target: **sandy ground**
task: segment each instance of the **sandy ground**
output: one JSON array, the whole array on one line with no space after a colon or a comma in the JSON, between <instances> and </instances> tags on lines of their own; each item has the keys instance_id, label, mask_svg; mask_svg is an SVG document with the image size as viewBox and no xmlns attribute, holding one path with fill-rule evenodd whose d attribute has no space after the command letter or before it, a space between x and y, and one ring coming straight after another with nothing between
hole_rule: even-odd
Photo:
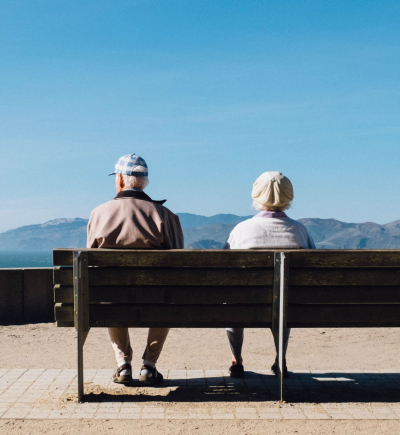
<instances>
[{"instance_id":1,"label":"sandy ground","mask_svg":"<svg viewBox=\"0 0 400 435\"><path fill-rule=\"evenodd\" d=\"M338 370L359 369L365 370L388 369L400 369L399 332L397 328L364 328L362 329L296 329L292 331L287 357L289 369L334 369ZM76 334L73 328L57 328L53 323L12 326L0 326L1 345L0 350L0 368L76 368ZM230 351L224 329L174 329L170 332L157 366L172 369L227 369L230 365ZM272 336L269 330L246 329L243 353L245 369L256 369L269 368L274 361L275 353ZM113 368L115 364L113 352L110 345L107 330L103 328L93 328L89 333L85 346L84 364L86 368ZM146 343L147 329L131 329L130 333L134 355L133 366L139 368Z\"/></svg>"},{"instance_id":2,"label":"sandy ground","mask_svg":"<svg viewBox=\"0 0 400 435\"><path fill-rule=\"evenodd\" d=\"M298 421L240 421L236 422L218 421L168 421L164 422L152 421L93 421L89 420L73 421L30 421L0 421L0 433L6 435L33 435L44 434L69 435L78 433L82 435L94 434L101 435L123 435L127 434L142 435L160 434L167 435L185 435L189 434L202 435L292 435L387 435L395 435L400 433L400 423L396 421L377 422L373 421Z\"/></svg>"},{"instance_id":3,"label":"sandy ground","mask_svg":"<svg viewBox=\"0 0 400 435\"><path fill-rule=\"evenodd\" d=\"M220 421L169 421L165 422L151 421L19 421L11 421L0 421L0 434L70 434L79 431L83 435L91 433L123 435L127 433L142 434L154 433L173 434L259 434L263 433L278 434L400 434L400 421L255 421L247 420L234 422ZM380 328L376 329L297 329L292 332L287 358L289 369L325 369L346 370L357 369L368 370L387 369L400 370L397 328ZM76 368L76 332L71 328L58 328L53 324L30 324L15 326L0 326L1 345L0 350L0 368ZM172 369L227 369L230 364L230 353L224 329L172 329L157 366ZM269 368L274 359L274 347L271 333L267 330L247 329L245 333L245 341L243 353L245 369L252 370ZM91 329L86 343L84 359L86 368L112 368L116 365L106 329ZM131 329L131 338L134 354L133 366L138 368L141 363L140 357L144 349L147 331L143 329Z\"/></svg>"}]
</instances>

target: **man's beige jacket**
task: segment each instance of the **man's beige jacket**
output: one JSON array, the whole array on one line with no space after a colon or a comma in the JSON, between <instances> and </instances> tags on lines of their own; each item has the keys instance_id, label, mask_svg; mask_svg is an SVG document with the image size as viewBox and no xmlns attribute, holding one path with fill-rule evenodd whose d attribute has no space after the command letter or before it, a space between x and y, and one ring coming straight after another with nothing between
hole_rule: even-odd
<instances>
[{"instance_id":1,"label":"man's beige jacket","mask_svg":"<svg viewBox=\"0 0 400 435\"><path fill-rule=\"evenodd\" d=\"M178 216L162 205L163 201L154 201L143 192L129 190L120 192L114 199L95 208L90 215L87 234L87 248L94 248L168 249L183 249L184 245L183 233Z\"/></svg>"}]
</instances>

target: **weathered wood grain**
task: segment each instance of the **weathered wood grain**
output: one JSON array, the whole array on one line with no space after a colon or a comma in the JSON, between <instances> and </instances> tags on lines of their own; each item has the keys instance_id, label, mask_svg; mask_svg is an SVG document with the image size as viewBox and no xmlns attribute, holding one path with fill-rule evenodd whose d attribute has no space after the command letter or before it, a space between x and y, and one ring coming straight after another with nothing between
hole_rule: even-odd
<instances>
[{"instance_id":1,"label":"weathered wood grain","mask_svg":"<svg viewBox=\"0 0 400 435\"><path fill-rule=\"evenodd\" d=\"M273 285L273 268L228 268L224 269L216 268L158 268L156 272L151 268L89 268L89 284L93 286L100 285L207 285L229 286L233 285L244 286ZM395 286L400 284L400 268L298 268L290 268L289 275L289 285L319 286L358 285L366 286L371 285L385 286L390 285ZM54 283L62 285L72 285L72 268L54 268Z\"/></svg>"},{"instance_id":2,"label":"weathered wood grain","mask_svg":"<svg viewBox=\"0 0 400 435\"><path fill-rule=\"evenodd\" d=\"M289 304L337 304L341 303L345 304L364 303L400 303L400 285L394 286L382 286L378 285L362 286L355 286L290 286L289 293Z\"/></svg>"},{"instance_id":3,"label":"weathered wood grain","mask_svg":"<svg viewBox=\"0 0 400 435\"><path fill-rule=\"evenodd\" d=\"M202 327L206 328L219 327L271 327L272 305L211 305L207 306L201 305L119 305L90 305L90 327ZM73 317L73 305L57 304L55 309L57 322L70 322Z\"/></svg>"},{"instance_id":4,"label":"weathered wood grain","mask_svg":"<svg viewBox=\"0 0 400 435\"><path fill-rule=\"evenodd\" d=\"M113 316L118 314L121 326L216 327L230 326L264 327L271 324L271 311L273 276L273 250L237 251L162 251L86 250L93 265L114 267L89 267L91 326L114 326L117 321ZM290 260L288 327L331 327L400 326L400 251L378 250L370 251L312 250L285 250ZM72 284L73 278L71 267L56 267L54 271L56 313L58 326L70 325L73 305L64 304L73 302ZM72 250L54 250L55 264L72 264ZM112 304L95 305L99 302L107 302ZM117 305L122 303L136 305ZM145 324L141 321L146 316Z\"/></svg>"},{"instance_id":5,"label":"weathered wood grain","mask_svg":"<svg viewBox=\"0 0 400 435\"><path fill-rule=\"evenodd\" d=\"M309 267L340 268L367 267L395 267L400 268L400 250L291 250L286 252L290 259L290 267Z\"/></svg>"},{"instance_id":6,"label":"weathered wood grain","mask_svg":"<svg viewBox=\"0 0 400 435\"><path fill-rule=\"evenodd\" d=\"M271 303L272 299L272 286L262 286L187 286L138 286L134 287L124 286L91 286L89 289L89 303L107 302L122 303L149 303L182 304L220 304L224 303L245 304ZM56 285L54 288L54 301L57 303L73 303L73 288L70 286L62 286Z\"/></svg>"},{"instance_id":7,"label":"weathered wood grain","mask_svg":"<svg viewBox=\"0 0 400 435\"><path fill-rule=\"evenodd\" d=\"M89 303L109 302L120 303L149 303L202 304L235 303L244 304L271 303L272 297L272 286L231 286L138 286L134 287L124 286L91 286L89 290ZM400 303L400 286L290 286L289 304L328 304L381 303ZM55 285L54 290L54 303L73 303L73 288L69 286L63 286Z\"/></svg>"},{"instance_id":8,"label":"weathered wood grain","mask_svg":"<svg viewBox=\"0 0 400 435\"><path fill-rule=\"evenodd\" d=\"M228 268L224 269L216 268L158 268L156 271L151 268L101 268L93 267L89 269L89 285L93 286L100 285L173 285L181 286L196 285L230 286L235 285L245 286L264 285L272 285L273 279L273 268L268 269L266 268ZM67 285L72 285L72 268L62 268L54 268L54 284Z\"/></svg>"},{"instance_id":9,"label":"weathered wood grain","mask_svg":"<svg viewBox=\"0 0 400 435\"><path fill-rule=\"evenodd\" d=\"M400 284L400 268L299 268L291 267L289 271L289 286L295 285L300 286L302 285L307 286L331 286L346 285L344 286L358 285L362 286L375 285L383 286L390 285L394 286Z\"/></svg>"},{"instance_id":10,"label":"weathered wood grain","mask_svg":"<svg viewBox=\"0 0 400 435\"><path fill-rule=\"evenodd\" d=\"M400 304L342 304L332 305L289 305L287 315L288 327L316 327L333 327L337 328L344 327L381 327L400 326Z\"/></svg>"},{"instance_id":11,"label":"weathered wood grain","mask_svg":"<svg viewBox=\"0 0 400 435\"><path fill-rule=\"evenodd\" d=\"M79 249L81 251L88 252L89 258L89 264L92 266L111 267L115 266L124 267L236 267L273 267L273 251L267 250L260 251L226 250L140 250L94 249ZM72 265L72 259L73 251L78 249L56 249L53 252L53 264L56 266L68 266Z\"/></svg>"},{"instance_id":12,"label":"weathered wood grain","mask_svg":"<svg viewBox=\"0 0 400 435\"><path fill-rule=\"evenodd\" d=\"M55 320L58 322L70 322L72 321L74 325L74 305L72 304L68 304L56 303L54 307Z\"/></svg>"},{"instance_id":13,"label":"weathered wood grain","mask_svg":"<svg viewBox=\"0 0 400 435\"><path fill-rule=\"evenodd\" d=\"M74 321L57 321L56 324L57 327L74 327Z\"/></svg>"},{"instance_id":14,"label":"weathered wood grain","mask_svg":"<svg viewBox=\"0 0 400 435\"><path fill-rule=\"evenodd\" d=\"M277 250L170 250L166 251L142 250L92 249L82 249L81 250L89 253L89 264L95 266L148 267L177 267L185 265L191 267L273 267L273 252L282 251L289 255L291 267L400 267L400 250ZM67 266L72 265L72 253L78 249L64 249L53 250L53 265L58 266Z\"/></svg>"}]
</instances>

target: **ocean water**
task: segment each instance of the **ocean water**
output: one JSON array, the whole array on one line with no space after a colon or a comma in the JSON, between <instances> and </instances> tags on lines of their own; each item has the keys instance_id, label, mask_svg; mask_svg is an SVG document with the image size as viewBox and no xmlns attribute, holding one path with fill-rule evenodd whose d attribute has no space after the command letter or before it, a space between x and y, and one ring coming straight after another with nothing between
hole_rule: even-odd
<instances>
[{"instance_id":1,"label":"ocean water","mask_svg":"<svg viewBox=\"0 0 400 435\"><path fill-rule=\"evenodd\" d=\"M34 267L53 267L52 251L0 251L0 268L11 268Z\"/></svg>"}]
</instances>

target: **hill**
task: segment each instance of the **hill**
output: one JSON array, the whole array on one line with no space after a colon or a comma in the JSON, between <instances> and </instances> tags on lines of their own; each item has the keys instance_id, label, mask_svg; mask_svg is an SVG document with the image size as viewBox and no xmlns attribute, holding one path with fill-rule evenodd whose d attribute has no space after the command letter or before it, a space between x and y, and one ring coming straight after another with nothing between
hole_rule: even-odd
<instances>
[{"instance_id":1,"label":"hill","mask_svg":"<svg viewBox=\"0 0 400 435\"><path fill-rule=\"evenodd\" d=\"M383 225L370 222L364 223L346 223L333 219L299 219L306 226L314 241L317 247L323 249L400 249L400 220Z\"/></svg>"},{"instance_id":2,"label":"hill","mask_svg":"<svg viewBox=\"0 0 400 435\"><path fill-rule=\"evenodd\" d=\"M400 249L400 220L383 225L370 222L364 223L347 223L332 219L307 218L300 220L308 229L318 248L325 249ZM70 248L86 246L86 229L88 220L79 218L71 219L64 218L49 221L43 224L23 226L0 234L0 251L50 251L56 247L63 247ZM242 217L230 214L221 214L209 217L185 213L178 213L182 224L187 249L221 249L236 224L251 217L249 216Z\"/></svg>"},{"instance_id":3,"label":"hill","mask_svg":"<svg viewBox=\"0 0 400 435\"><path fill-rule=\"evenodd\" d=\"M243 217L231 214L219 214L209 217L187 213L177 213L178 217L179 216L182 228L197 228L211 225L216 224L222 224L235 225L243 221L252 217L253 216L247 216Z\"/></svg>"}]
</instances>

